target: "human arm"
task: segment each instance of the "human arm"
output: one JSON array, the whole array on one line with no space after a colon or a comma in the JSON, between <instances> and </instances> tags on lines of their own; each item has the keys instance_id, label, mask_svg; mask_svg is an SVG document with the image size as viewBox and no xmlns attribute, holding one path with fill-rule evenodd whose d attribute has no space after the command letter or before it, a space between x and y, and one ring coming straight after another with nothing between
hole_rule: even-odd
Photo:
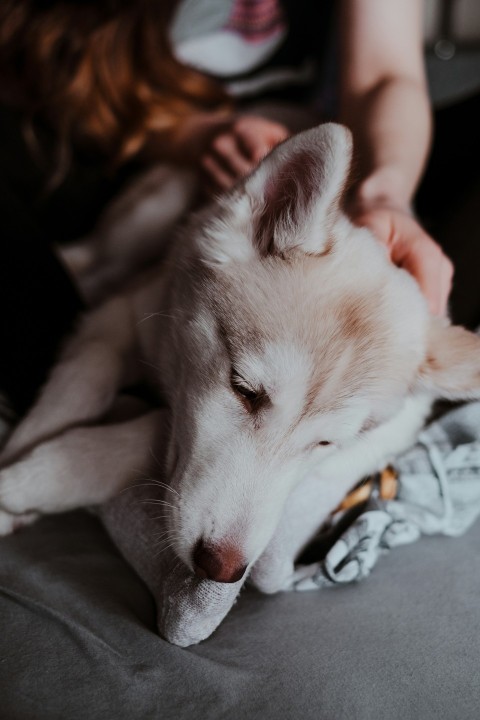
<instances>
[{"instance_id":1,"label":"human arm","mask_svg":"<svg viewBox=\"0 0 480 720\"><path fill-rule=\"evenodd\" d=\"M352 129L356 149L357 179L351 196L350 209L353 221L370 228L389 249L393 261L414 275L427 298L431 311L440 314L445 312L453 270L452 265L435 242L427 235L411 214L411 203L426 162L431 138L431 117L422 54L422 3L418 0L342 0L340 19L340 120Z\"/></svg>"}]
</instances>

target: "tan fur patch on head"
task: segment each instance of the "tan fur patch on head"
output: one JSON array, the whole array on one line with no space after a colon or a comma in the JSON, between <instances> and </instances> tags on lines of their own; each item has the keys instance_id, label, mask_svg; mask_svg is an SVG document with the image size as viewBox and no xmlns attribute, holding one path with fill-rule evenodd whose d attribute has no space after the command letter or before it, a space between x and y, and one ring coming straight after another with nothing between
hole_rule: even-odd
<instances>
[{"instance_id":1,"label":"tan fur patch on head","mask_svg":"<svg viewBox=\"0 0 480 720\"><path fill-rule=\"evenodd\" d=\"M379 366L388 351L388 334L383 331L382 324L375 315L374 308L379 303L375 293L370 296L353 295L344 299L334 307L328 328L324 328L328 336L321 347L321 353L315 366L302 416L313 416L320 412L338 409L349 397L366 391L375 383L375 379L380 376Z\"/></svg>"},{"instance_id":2,"label":"tan fur patch on head","mask_svg":"<svg viewBox=\"0 0 480 720\"><path fill-rule=\"evenodd\" d=\"M339 306L339 320L341 324L341 331L345 338L356 340L364 340L372 334L373 326L373 321L370 313L367 307L366 299L355 296L347 299Z\"/></svg>"}]
</instances>

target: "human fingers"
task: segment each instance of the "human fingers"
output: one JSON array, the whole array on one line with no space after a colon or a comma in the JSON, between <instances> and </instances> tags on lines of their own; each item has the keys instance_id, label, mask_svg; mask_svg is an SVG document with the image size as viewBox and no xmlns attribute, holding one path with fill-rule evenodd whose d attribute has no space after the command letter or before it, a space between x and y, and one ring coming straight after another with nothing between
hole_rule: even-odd
<instances>
[{"instance_id":1,"label":"human fingers","mask_svg":"<svg viewBox=\"0 0 480 720\"><path fill-rule=\"evenodd\" d=\"M231 131L218 136L212 141L210 152L217 160L217 161L227 169L230 174L237 178L243 177L251 172L255 164L246 157L238 143L236 137Z\"/></svg>"},{"instance_id":2,"label":"human fingers","mask_svg":"<svg viewBox=\"0 0 480 720\"><path fill-rule=\"evenodd\" d=\"M448 299L452 284L453 272L453 265L438 245L409 213L395 209L385 208L378 208L363 213L354 218L356 224L369 228L381 243L385 245L394 264L407 270L417 281L427 301L431 312L438 315L446 314Z\"/></svg>"},{"instance_id":3,"label":"human fingers","mask_svg":"<svg viewBox=\"0 0 480 720\"><path fill-rule=\"evenodd\" d=\"M392 247L392 261L410 272L417 281L428 303L431 313L437 315L443 315L447 314L448 300L451 289L454 269L452 263L433 239L426 233L420 230L412 237L399 239Z\"/></svg>"},{"instance_id":4,"label":"human fingers","mask_svg":"<svg viewBox=\"0 0 480 720\"><path fill-rule=\"evenodd\" d=\"M285 126L262 118L248 117L244 117L235 122L232 129L237 138L239 144L242 148L247 156L256 164L278 144L288 138L289 132Z\"/></svg>"},{"instance_id":5,"label":"human fingers","mask_svg":"<svg viewBox=\"0 0 480 720\"><path fill-rule=\"evenodd\" d=\"M211 154L204 154L200 160L200 164L207 177L213 184L214 188L224 190L230 189L236 183L236 178L228 172L222 164Z\"/></svg>"}]
</instances>

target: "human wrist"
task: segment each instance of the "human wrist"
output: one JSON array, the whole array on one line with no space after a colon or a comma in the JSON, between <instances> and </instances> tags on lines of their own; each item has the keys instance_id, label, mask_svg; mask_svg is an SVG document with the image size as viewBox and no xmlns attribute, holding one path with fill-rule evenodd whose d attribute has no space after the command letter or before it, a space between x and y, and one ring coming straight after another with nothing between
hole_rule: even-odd
<instances>
[{"instance_id":1,"label":"human wrist","mask_svg":"<svg viewBox=\"0 0 480 720\"><path fill-rule=\"evenodd\" d=\"M355 214L361 214L377 209L387 209L399 211L411 215L412 190L407 187L401 171L394 167L383 167L372 172L354 186L350 195L349 204L351 211Z\"/></svg>"}]
</instances>

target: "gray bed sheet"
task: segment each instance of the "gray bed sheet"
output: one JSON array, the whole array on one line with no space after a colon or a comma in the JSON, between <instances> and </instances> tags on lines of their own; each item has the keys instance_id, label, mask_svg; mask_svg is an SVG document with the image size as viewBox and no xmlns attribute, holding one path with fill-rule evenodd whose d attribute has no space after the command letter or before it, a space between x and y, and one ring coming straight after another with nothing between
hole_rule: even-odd
<instances>
[{"instance_id":1,"label":"gray bed sheet","mask_svg":"<svg viewBox=\"0 0 480 720\"><path fill-rule=\"evenodd\" d=\"M359 584L311 592L263 596L247 588L225 621L207 642L185 649L171 646L156 634L154 601L142 583L119 555L96 518L82 511L48 518L14 536L0 540L0 719L5 720L62 720L211 719L394 720L479 720L480 708L480 522L459 540L435 536L396 550L380 561L369 579Z\"/></svg>"}]
</instances>

